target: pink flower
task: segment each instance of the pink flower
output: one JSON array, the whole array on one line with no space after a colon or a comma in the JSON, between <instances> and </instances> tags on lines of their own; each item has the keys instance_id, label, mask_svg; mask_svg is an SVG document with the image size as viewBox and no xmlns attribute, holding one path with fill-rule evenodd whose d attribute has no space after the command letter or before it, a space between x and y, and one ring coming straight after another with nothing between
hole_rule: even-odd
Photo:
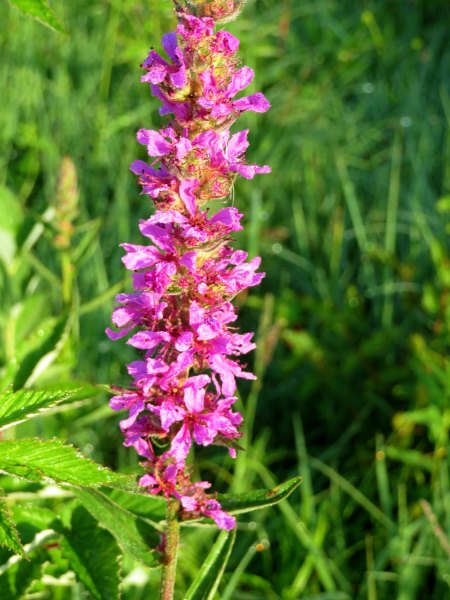
<instances>
[{"instance_id":1,"label":"pink flower","mask_svg":"<svg viewBox=\"0 0 450 600\"><path fill-rule=\"evenodd\" d=\"M237 314L231 301L236 294L259 283L264 275L258 272L260 258L248 259L247 253L230 247L233 233L242 229L242 214L234 207L213 207L213 201L229 197L237 174L251 180L256 175L270 172L270 167L247 164L248 130L230 134L229 127L243 111L265 112L270 104L260 92L241 98L235 99L253 80L253 71L247 67L238 67L237 50L240 42L228 32L214 30L214 20L180 12L177 32L164 35L162 42L167 59L152 50L143 65L145 72L142 81L150 84L151 91L162 103L161 114L173 114L172 120L161 130L139 129L137 140L146 147L152 163L136 160L130 165L142 188L142 193L152 199L157 211L138 224L144 240L142 244L123 243L123 264L132 272L133 294L118 294L112 318L115 329L107 329L107 335L114 340L128 335L127 343L142 354L127 366L132 382L130 389L118 390L110 402L111 409L127 412L120 424L126 447L132 446L145 461L146 472L138 482L151 493L176 498L181 502L183 518L211 517L221 529L233 529L236 519L224 512L215 497L208 493L210 482L192 482L188 459L192 446L226 445L231 456L235 457L242 416L233 410L237 378L255 379L240 358L255 348L251 333L240 333L235 326ZM232 3L219 11L224 16L235 10Z\"/></svg>"},{"instance_id":2,"label":"pink flower","mask_svg":"<svg viewBox=\"0 0 450 600\"><path fill-rule=\"evenodd\" d=\"M159 56L153 49L142 65L147 71L146 75L142 76L141 81L154 84L158 84L166 80L172 85L177 88L181 88L187 84L187 73L183 54L177 44L177 38L175 33L164 34L162 41L162 45L173 64L169 63Z\"/></svg>"}]
</instances>

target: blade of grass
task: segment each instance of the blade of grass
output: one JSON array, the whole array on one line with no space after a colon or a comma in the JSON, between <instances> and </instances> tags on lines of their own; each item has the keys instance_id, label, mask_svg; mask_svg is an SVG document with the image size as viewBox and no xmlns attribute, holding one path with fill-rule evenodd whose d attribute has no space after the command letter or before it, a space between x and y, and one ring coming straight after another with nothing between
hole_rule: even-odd
<instances>
[{"instance_id":1,"label":"blade of grass","mask_svg":"<svg viewBox=\"0 0 450 600\"><path fill-rule=\"evenodd\" d=\"M247 550L243 557L240 560L237 566L234 570L226 586L221 595L221 600L232 600L237 596L235 596L237 588L239 581L246 570L252 559L257 552L255 544L252 544Z\"/></svg>"},{"instance_id":2,"label":"blade of grass","mask_svg":"<svg viewBox=\"0 0 450 600\"><path fill-rule=\"evenodd\" d=\"M386 464L386 456L383 437L379 434L376 438L376 443L375 466L378 490L381 505L384 513L391 519L393 518L392 509L392 497L390 488L389 477Z\"/></svg>"},{"instance_id":3,"label":"blade of grass","mask_svg":"<svg viewBox=\"0 0 450 600\"><path fill-rule=\"evenodd\" d=\"M306 448L306 444L300 415L294 415L293 419L299 469L299 472L302 478L301 501L301 507L300 512L302 520L309 526L314 526L316 517L315 511L311 473L309 466L309 459Z\"/></svg>"},{"instance_id":4,"label":"blade of grass","mask_svg":"<svg viewBox=\"0 0 450 600\"><path fill-rule=\"evenodd\" d=\"M343 193L350 216L353 226L354 232L361 254L366 256L368 239L364 222L359 205L354 185L349 175L347 165L341 154L336 154L335 158L335 162ZM365 278L366 288L372 288L376 286L376 280L374 270L371 263L365 260L362 265L363 271Z\"/></svg>"},{"instance_id":5,"label":"blade of grass","mask_svg":"<svg viewBox=\"0 0 450 600\"><path fill-rule=\"evenodd\" d=\"M392 152L391 171L387 203L386 224L384 246L388 259L392 259L395 255L396 244L398 213L398 209L400 193L400 183L402 150L401 141L398 133L395 137ZM384 302L382 312L382 323L384 327L390 327L393 319L393 295L387 292L384 297ZM386 263L384 270L384 286L387 287L391 283L392 275L392 271Z\"/></svg>"},{"instance_id":6,"label":"blade of grass","mask_svg":"<svg viewBox=\"0 0 450 600\"><path fill-rule=\"evenodd\" d=\"M377 521L390 530L395 530L396 527L394 522L387 516L368 498L359 490L332 468L315 458L310 458L310 462L312 466L332 480L344 490L353 500L359 504Z\"/></svg>"}]
</instances>

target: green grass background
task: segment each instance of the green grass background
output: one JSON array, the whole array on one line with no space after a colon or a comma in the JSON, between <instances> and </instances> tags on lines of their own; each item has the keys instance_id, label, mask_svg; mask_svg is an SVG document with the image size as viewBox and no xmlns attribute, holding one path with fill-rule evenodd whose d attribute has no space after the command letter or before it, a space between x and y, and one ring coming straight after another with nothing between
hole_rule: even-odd
<instances>
[{"instance_id":1,"label":"green grass background","mask_svg":"<svg viewBox=\"0 0 450 600\"><path fill-rule=\"evenodd\" d=\"M250 361L259 378L253 385L239 388L246 421L245 450L234 464L223 452L199 451L199 476L214 480L216 488L233 493L271 485L299 472L304 478L300 491L282 505L242 520L235 550L218 597L228 600L359 600L444 600L450 597L450 488L448 459L450 418L450 362L448 356L450 325L450 91L449 4L443 0L367 0L360 2L329 0L248 0L242 16L226 27L241 39L241 57L257 73L251 91L262 89L273 105L266 115L247 115L239 124L252 130L248 161L272 165L272 175L236 183L234 204L246 214L246 228L236 243L252 255L261 254L267 275L261 287L238 299L243 330L257 330L258 349ZM51 3L69 34L54 33L0 1L0 337L1 387L46 386L59 382L84 381L121 385L127 382L124 365L134 354L122 344L105 339L115 293L130 287L118 243L139 240L137 221L151 212L127 165L144 154L134 138L138 127L159 128L158 103L140 82L139 64L175 23L170 0L61 0ZM107 465L123 471L139 471L135 457L121 446L117 414L110 412L106 396L17 428L10 435L61 436ZM178 584L180 599L212 543L214 530L184 530ZM155 598L158 574L125 561L124 599ZM76 168L79 196L57 193L62 157L70 156ZM86 598L81 587L53 583L39 588L36 598ZM62 250L55 245L63 205L75 224L70 246Z\"/></svg>"}]
</instances>

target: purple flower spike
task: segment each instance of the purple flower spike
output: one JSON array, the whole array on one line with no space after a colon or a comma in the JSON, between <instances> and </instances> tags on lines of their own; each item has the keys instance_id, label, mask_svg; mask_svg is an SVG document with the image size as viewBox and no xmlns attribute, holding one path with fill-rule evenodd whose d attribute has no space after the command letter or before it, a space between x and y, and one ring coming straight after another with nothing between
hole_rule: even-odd
<instances>
[{"instance_id":1,"label":"purple flower spike","mask_svg":"<svg viewBox=\"0 0 450 600\"><path fill-rule=\"evenodd\" d=\"M235 519L223 511L217 499L206 491L212 486L207 482L193 482L187 461L192 446L226 445L231 456L235 457L243 417L233 410L237 379L255 379L239 358L255 348L251 333L239 333L234 324L237 319L236 309L231 302L235 295L260 282L265 274L256 272L261 262L258 257L248 260L247 252L230 247L233 233L242 229L242 214L234 207L213 208L213 201L229 198L237 174L249 180L258 174L271 172L269 167L247 164L248 129L230 135L230 127L243 111L265 112L271 106L261 92L235 99L253 81L254 73L248 66L238 68L238 39L223 30L215 31L215 20L209 17L199 18L179 8L177 32L165 34L161 42L167 59L152 50L143 64L145 71L142 81L148 83L154 96L162 102L161 113L174 115L167 126L159 131L141 128L136 139L147 148L150 164L138 159L131 164L145 195L152 199L156 211L140 223L139 228L145 242L141 245L124 243L123 263L132 273L134 291L130 294L119 294L112 318L114 329L106 329L111 340L128 337L127 343L141 353L141 358L126 366L133 383L128 390L119 390L109 403L113 410L128 411L120 423L125 446L132 446L145 461L146 472L138 482L151 493L178 499L185 518L209 517L225 531L235 527ZM216 9L217 18L226 18L234 3L230 8Z\"/></svg>"}]
</instances>

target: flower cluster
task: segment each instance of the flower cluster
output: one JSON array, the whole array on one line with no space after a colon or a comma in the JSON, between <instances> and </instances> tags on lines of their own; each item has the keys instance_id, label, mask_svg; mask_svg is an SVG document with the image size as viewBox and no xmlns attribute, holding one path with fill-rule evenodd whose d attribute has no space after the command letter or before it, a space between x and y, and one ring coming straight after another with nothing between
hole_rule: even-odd
<instances>
[{"instance_id":1,"label":"flower cluster","mask_svg":"<svg viewBox=\"0 0 450 600\"><path fill-rule=\"evenodd\" d=\"M238 316L231 300L241 291L260 282L264 274L256 272L261 259L247 260L247 254L229 246L233 233L240 230L242 216L235 207L216 208L208 202L229 197L237 174L249 179L259 173L269 173L269 168L245 163L248 130L230 135L229 128L243 111L265 112L270 105L261 92L236 99L236 95L251 82L254 73L247 67L238 67L238 39L223 30L215 31L213 18L191 14L177 2L178 27L176 33L165 34L162 43L167 59L152 50L143 65L145 72L141 80L150 84L153 95L162 101L161 115L172 114L167 127L158 131L141 129L136 138L146 147L152 162L134 161L131 166L145 194L152 199L156 209L153 215L140 223L140 230L147 243L142 245L122 244L126 253L122 261L133 274L133 294L119 294L112 319L116 329L106 331L112 340L129 335L128 344L144 352L143 358L128 365L128 371L133 380L132 388L119 391L111 401L113 410L128 410L128 417L120 422L127 446L133 446L144 459L147 472L138 482L150 492L177 498L185 517L209 516L223 529L233 529L236 520L222 510L217 500L205 491L211 486L206 482L193 482L186 461L192 444L227 446L231 456L235 456L242 416L234 411L236 378L255 379L237 359L254 348L251 333L239 334L234 324ZM215 0L224 17L227 3L234 10L236 4ZM214 14L214 3L209 2L210 14Z\"/></svg>"}]
</instances>

